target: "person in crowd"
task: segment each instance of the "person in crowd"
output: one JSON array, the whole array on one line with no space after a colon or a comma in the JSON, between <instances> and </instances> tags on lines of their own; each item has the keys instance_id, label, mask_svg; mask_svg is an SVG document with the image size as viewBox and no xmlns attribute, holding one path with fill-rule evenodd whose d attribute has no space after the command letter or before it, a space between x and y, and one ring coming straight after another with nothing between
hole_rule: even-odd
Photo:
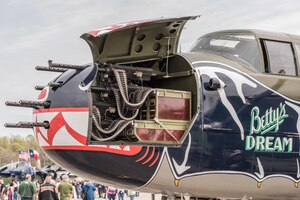
<instances>
[{"instance_id":1,"label":"person in crowd","mask_svg":"<svg viewBox=\"0 0 300 200\"><path fill-rule=\"evenodd\" d=\"M118 189L118 200L124 200L124 190L122 189Z\"/></svg>"},{"instance_id":2,"label":"person in crowd","mask_svg":"<svg viewBox=\"0 0 300 200\"><path fill-rule=\"evenodd\" d=\"M95 199L94 194L95 189L96 191L96 187L89 181L85 181L85 183L82 188L82 192L86 194L86 200L93 200Z\"/></svg>"},{"instance_id":3,"label":"person in crowd","mask_svg":"<svg viewBox=\"0 0 300 200\"><path fill-rule=\"evenodd\" d=\"M44 184L41 185L39 189L38 200L58 200L58 195L56 186L50 182L53 182L51 176L47 176L44 181Z\"/></svg>"},{"instance_id":4,"label":"person in crowd","mask_svg":"<svg viewBox=\"0 0 300 200\"><path fill-rule=\"evenodd\" d=\"M44 181L44 184L47 177L50 177L51 182L49 182L53 185L56 185L56 181L54 179L54 173L50 172L49 172L46 177Z\"/></svg>"},{"instance_id":5,"label":"person in crowd","mask_svg":"<svg viewBox=\"0 0 300 200\"><path fill-rule=\"evenodd\" d=\"M108 187L107 192L107 194L108 200L115 200L117 192L117 189L113 187Z\"/></svg>"},{"instance_id":6,"label":"person in crowd","mask_svg":"<svg viewBox=\"0 0 300 200\"><path fill-rule=\"evenodd\" d=\"M136 192L131 190L128 191L128 192L130 199L130 200L134 200L135 196L136 196Z\"/></svg>"},{"instance_id":7,"label":"person in crowd","mask_svg":"<svg viewBox=\"0 0 300 200\"><path fill-rule=\"evenodd\" d=\"M13 189L13 185L14 184L10 183L8 188L6 192L7 198L7 200L13 200L14 193Z\"/></svg>"},{"instance_id":8,"label":"person in crowd","mask_svg":"<svg viewBox=\"0 0 300 200\"><path fill-rule=\"evenodd\" d=\"M61 182L61 178L58 176L55 181L56 181L56 185L55 183L57 190L58 188L58 187Z\"/></svg>"},{"instance_id":9,"label":"person in crowd","mask_svg":"<svg viewBox=\"0 0 300 200\"><path fill-rule=\"evenodd\" d=\"M4 193L5 187L4 182L1 178L0 183L0 200L2 200L4 195Z\"/></svg>"},{"instance_id":10,"label":"person in crowd","mask_svg":"<svg viewBox=\"0 0 300 200\"><path fill-rule=\"evenodd\" d=\"M60 200L71 200L73 193L73 188L71 184L69 182L69 177L67 175L63 175L62 178L62 182L58 184L58 189L60 196Z\"/></svg>"},{"instance_id":11,"label":"person in crowd","mask_svg":"<svg viewBox=\"0 0 300 200\"><path fill-rule=\"evenodd\" d=\"M14 179L13 178L11 183L13 186L13 200L18 200L18 191L19 183Z\"/></svg>"},{"instance_id":12,"label":"person in crowd","mask_svg":"<svg viewBox=\"0 0 300 200\"><path fill-rule=\"evenodd\" d=\"M80 182L75 182L75 187L77 198L77 199L81 199L80 198L82 191L82 187Z\"/></svg>"},{"instance_id":13,"label":"person in crowd","mask_svg":"<svg viewBox=\"0 0 300 200\"><path fill-rule=\"evenodd\" d=\"M102 196L102 194L101 189L102 185L98 183L94 183L95 186L97 190L98 196L100 199Z\"/></svg>"},{"instance_id":14,"label":"person in crowd","mask_svg":"<svg viewBox=\"0 0 300 200\"><path fill-rule=\"evenodd\" d=\"M71 183L72 187L72 189L73 195L72 193L73 199L77 199L77 195L76 190L75 183L73 180Z\"/></svg>"},{"instance_id":15,"label":"person in crowd","mask_svg":"<svg viewBox=\"0 0 300 200\"><path fill-rule=\"evenodd\" d=\"M24 182L23 180L19 186L18 190L18 194L19 194L21 200L36 200L36 188L35 184L31 181L31 176L30 174L26 174Z\"/></svg>"},{"instance_id":16,"label":"person in crowd","mask_svg":"<svg viewBox=\"0 0 300 200\"><path fill-rule=\"evenodd\" d=\"M103 185L102 184L101 189L103 196L103 198L106 199L107 193L107 186Z\"/></svg>"}]
</instances>

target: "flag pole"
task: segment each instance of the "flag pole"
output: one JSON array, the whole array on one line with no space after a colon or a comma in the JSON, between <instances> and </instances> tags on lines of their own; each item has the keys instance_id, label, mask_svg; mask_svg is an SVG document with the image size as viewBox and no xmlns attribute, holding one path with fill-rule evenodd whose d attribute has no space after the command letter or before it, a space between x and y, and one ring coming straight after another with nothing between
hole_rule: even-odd
<instances>
[{"instance_id":1,"label":"flag pole","mask_svg":"<svg viewBox=\"0 0 300 200\"><path fill-rule=\"evenodd\" d=\"M28 161L30 164L31 167L31 158L30 153L28 148L27 154L28 152Z\"/></svg>"}]
</instances>

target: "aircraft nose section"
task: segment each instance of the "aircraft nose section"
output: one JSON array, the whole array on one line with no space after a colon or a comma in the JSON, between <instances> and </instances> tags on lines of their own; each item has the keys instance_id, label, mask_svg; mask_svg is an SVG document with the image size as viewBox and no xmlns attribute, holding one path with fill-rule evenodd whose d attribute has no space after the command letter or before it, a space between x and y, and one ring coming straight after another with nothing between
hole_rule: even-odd
<instances>
[{"instance_id":1,"label":"aircraft nose section","mask_svg":"<svg viewBox=\"0 0 300 200\"><path fill-rule=\"evenodd\" d=\"M81 145L86 145L89 123L89 104L90 94L89 89L97 72L97 68L94 64L83 69L71 69L66 71L53 81L48 84L48 86L43 88L38 98L39 101L49 102L50 104L48 108L43 108L35 109L33 113L33 119L35 123L41 122L45 122L49 123L49 127L34 127L34 132L37 140L40 146L45 149L58 148L62 149L68 147Z\"/></svg>"},{"instance_id":2,"label":"aircraft nose section","mask_svg":"<svg viewBox=\"0 0 300 200\"><path fill-rule=\"evenodd\" d=\"M103 182L113 184L119 183L121 188L132 186L139 187L145 184L154 176L156 171L163 156L163 148L159 147L126 146L122 145L91 145L87 147L80 147L78 146L69 151L57 149L55 150L46 150L47 154L60 165L64 168L71 170L71 172L76 174L82 177L97 181L98 182Z\"/></svg>"},{"instance_id":3,"label":"aircraft nose section","mask_svg":"<svg viewBox=\"0 0 300 200\"><path fill-rule=\"evenodd\" d=\"M12 106L29 108L33 108L33 122L26 122L22 121L17 123L7 123L3 126L10 128L34 128L36 133L41 131L39 130L46 130L43 132L48 132L47 136L43 135L43 138L50 139L57 133L57 126L55 126L50 122L54 119L59 122L61 127L65 127L65 129L69 129L73 132L75 132L63 125L67 123L66 118L77 118L70 123L76 126L76 120L81 119L78 121L84 120L87 122L81 127L84 127L84 135L87 135L88 118L84 117L89 111L90 87L97 74L97 67L95 64L91 65L73 65L53 63L49 60L49 67L43 67L37 66L35 70L57 72L62 72L62 74L60 75L46 86L36 86L35 90L42 90L38 97L38 101L19 100L18 102L8 101L4 104L8 106ZM81 114L85 115L79 117ZM84 140L80 137L82 142Z\"/></svg>"},{"instance_id":4,"label":"aircraft nose section","mask_svg":"<svg viewBox=\"0 0 300 200\"><path fill-rule=\"evenodd\" d=\"M48 91L42 91L39 96L40 100L45 100L51 103L51 108L56 108L77 107L75 108L82 107L89 107L89 96L90 92L89 90L92 83L97 73L97 65L91 65L81 70L72 69L65 72L53 81L48 84Z\"/></svg>"}]
</instances>

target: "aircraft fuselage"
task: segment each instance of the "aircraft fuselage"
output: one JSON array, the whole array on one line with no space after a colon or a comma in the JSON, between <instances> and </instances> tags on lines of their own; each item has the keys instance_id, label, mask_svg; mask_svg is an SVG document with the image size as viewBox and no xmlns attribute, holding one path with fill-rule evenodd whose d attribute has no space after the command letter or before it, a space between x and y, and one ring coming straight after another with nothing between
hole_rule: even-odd
<instances>
[{"instance_id":1,"label":"aircraft fuselage","mask_svg":"<svg viewBox=\"0 0 300 200\"><path fill-rule=\"evenodd\" d=\"M33 113L35 122L34 132L39 144L50 158L59 165L75 174L95 181L109 183L121 188L129 188L178 196L188 194L193 197L213 198L217 197L234 198L247 197L269 199L281 198L297 199L299 195L300 168L299 163L300 102L299 89L299 70L300 40L295 36L270 34L263 32L248 30L218 32L206 35L199 40L189 53L177 53L178 38L186 21L195 17L155 20L118 25L93 31L82 36L90 45L94 60L93 64L82 66L72 66L67 71L66 66L50 63L48 68L64 69L63 73L48 86L44 87L38 101L51 103L43 107L39 106Z\"/></svg>"}]
</instances>

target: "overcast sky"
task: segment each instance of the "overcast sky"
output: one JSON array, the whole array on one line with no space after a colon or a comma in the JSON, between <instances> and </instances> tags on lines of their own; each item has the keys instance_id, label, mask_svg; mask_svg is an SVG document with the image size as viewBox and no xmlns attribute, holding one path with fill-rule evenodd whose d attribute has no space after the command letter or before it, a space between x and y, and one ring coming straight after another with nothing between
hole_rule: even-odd
<instances>
[{"instance_id":1,"label":"overcast sky","mask_svg":"<svg viewBox=\"0 0 300 200\"><path fill-rule=\"evenodd\" d=\"M164 17L176 17L194 15L202 15L197 20L187 23L182 35L181 44L183 50L187 49L198 37L206 33L219 30L248 28L290 33L300 35L300 0L253 0L249 1L237 0L191 0L187 1L177 0L112 0L108 1L94 0L76 0L72 1L52 0L47 1L35 0L7 0L0 3L0 93L0 135L18 134L23 135L32 134L32 129L5 129L3 125L6 122L32 121L32 109L24 108L5 107L5 100L17 101L21 99L28 100L35 100L39 92L34 90L34 85L44 85L51 81L58 74L47 72L40 72L33 70L36 65L47 65L48 59L52 59L56 62L75 64L89 63L93 60L88 46L79 36L84 33L98 28L123 22Z\"/></svg>"}]
</instances>

